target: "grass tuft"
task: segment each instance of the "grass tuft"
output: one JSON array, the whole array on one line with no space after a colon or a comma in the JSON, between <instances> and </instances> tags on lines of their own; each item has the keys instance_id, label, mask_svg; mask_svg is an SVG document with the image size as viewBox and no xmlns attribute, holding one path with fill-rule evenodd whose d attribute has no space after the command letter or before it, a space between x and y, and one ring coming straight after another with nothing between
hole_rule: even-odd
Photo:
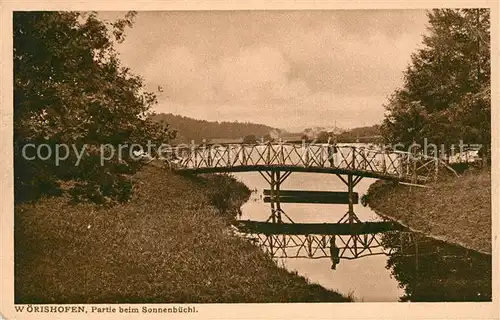
<instances>
[{"instance_id":1,"label":"grass tuft","mask_svg":"<svg viewBox=\"0 0 500 320\"><path fill-rule=\"evenodd\" d=\"M430 236L451 242L478 251L491 254L491 171L487 169L475 169L464 172L459 178L450 178L440 181L429 188L410 187L382 181L378 181L370 186L366 199L371 207L377 212L383 215L400 221L412 229L423 232Z\"/></svg>"}]
</instances>

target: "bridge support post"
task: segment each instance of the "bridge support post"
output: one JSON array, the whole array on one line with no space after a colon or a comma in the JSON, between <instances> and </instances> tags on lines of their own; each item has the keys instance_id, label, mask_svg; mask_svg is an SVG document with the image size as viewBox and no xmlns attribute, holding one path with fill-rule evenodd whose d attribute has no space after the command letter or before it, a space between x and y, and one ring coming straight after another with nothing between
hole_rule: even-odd
<instances>
[{"instance_id":1,"label":"bridge support post","mask_svg":"<svg viewBox=\"0 0 500 320\"><path fill-rule=\"evenodd\" d=\"M348 176L348 191L349 205L349 209L348 211L349 215L348 219L349 223L353 223L354 221L354 214L353 193L354 185L353 181L353 177L350 173Z\"/></svg>"},{"instance_id":2,"label":"bridge support post","mask_svg":"<svg viewBox=\"0 0 500 320\"><path fill-rule=\"evenodd\" d=\"M354 178L352 174L347 174L347 180L338 174L336 175L345 183L348 189L348 210L346 214L339 220L339 223L354 223L361 222L354 212L354 188L362 179L361 175Z\"/></svg>"},{"instance_id":3,"label":"bridge support post","mask_svg":"<svg viewBox=\"0 0 500 320\"><path fill-rule=\"evenodd\" d=\"M281 210L279 194L281 180L280 182L280 171L270 171L270 179L271 201L271 221L274 223L282 223L281 214Z\"/></svg>"},{"instance_id":4,"label":"bridge support post","mask_svg":"<svg viewBox=\"0 0 500 320\"><path fill-rule=\"evenodd\" d=\"M271 193L271 221L274 223L276 223L276 213L275 204L277 196L276 195L275 188L276 184L275 173L274 171L271 171L270 175L271 179L270 187Z\"/></svg>"},{"instance_id":5,"label":"bridge support post","mask_svg":"<svg viewBox=\"0 0 500 320\"><path fill-rule=\"evenodd\" d=\"M281 179L280 175L281 175L280 171L276 171L275 173L276 177L276 184L275 188L276 200L276 215L277 221L278 223L282 223L281 211L280 198L280 189Z\"/></svg>"},{"instance_id":6,"label":"bridge support post","mask_svg":"<svg viewBox=\"0 0 500 320\"><path fill-rule=\"evenodd\" d=\"M265 171L266 174L259 172L270 185L270 193L271 215L267 221L271 221L273 223L283 223L283 219L282 215L283 213L287 219L292 223L294 222L286 214L281 208L280 197L280 192L281 184L290 176L291 172L289 171L284 173L278 170L279 171L271 171L269 172Z\"/></svg>"}]
</instances>

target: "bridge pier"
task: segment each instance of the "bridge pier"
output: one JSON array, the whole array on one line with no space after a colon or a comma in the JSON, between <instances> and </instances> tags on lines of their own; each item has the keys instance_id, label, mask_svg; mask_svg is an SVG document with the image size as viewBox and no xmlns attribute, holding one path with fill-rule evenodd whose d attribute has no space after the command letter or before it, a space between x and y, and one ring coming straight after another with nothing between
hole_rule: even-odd
<instances>
[{"instance_id":1,"label":"bridge pier","mask_svg":"<svg viewBox=\"0 0 500 320\"><path fill-rule=\"evenodd\" d=\"M274 223L283 223L283 215L289 220L289 222L294 223L292 219L282 210L280 200L280 191L281 185L290 175L292 171L287 171L283 172L279 170L274 171L259 171L262 177L269 183L270 187L270 197L271 211L271 215L266 222L270 221Z\"/></svg>"},{"instance_id":2,"label":"bridge pier","mask_svg":"<svg viewBox=\"0 0 500 320\"><path fill-rule=\"evenodd\" d=\"M294 223L292 219L284 212L281 206L281 194L280 196L281 185L290 175L292 171L287 171L283 172L279 170L275 170L271 171L259 171L262 177L269 183L270 188L268 195L264 200L270 203L271 209L271 215L265 222L280 223L284 223L284 218L286 218L289 222ZM347 197L348 210L344 216L337 222L342 223L359 223L361 222L354 212L354 204L357 203L357 195L354 191L355 186L362 180L363 176L355 176L352 174L347 174L347 179L338 174L337 176L347 187L347 191L348 199ZM286 202L290 202L290 198L285 196L284 201ZM322 202L325 203L347 203L345 202ZM305 191L302 193L312 193L317 191L309 192ZM284 190L285 194L290 191ZM298 201L296 197L294 201ZM331 199L326 201L332 201Z\"/></svg>"},{"instance_id":3,"label":"bridge pier","mask_svg":"<svg viewBox=\"0 0 500 320\"><path fill-rule=\"evenodd\" d=\"M347 180L343 177L337 173L337 177L347 186L348 192L348 210L346 214L339 220L339 223L357 223L361 222L359 218L356 215L354 211L354 188L362 179L361 175L354 178L352 174L347 174Z\"/></svg>"}]
</instances>

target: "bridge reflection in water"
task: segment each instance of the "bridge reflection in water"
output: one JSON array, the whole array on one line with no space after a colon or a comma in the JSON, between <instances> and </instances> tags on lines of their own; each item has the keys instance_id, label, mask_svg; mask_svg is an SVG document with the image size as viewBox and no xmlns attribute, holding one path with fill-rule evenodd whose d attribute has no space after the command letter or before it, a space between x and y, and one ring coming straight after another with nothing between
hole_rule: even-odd
<instances>
[{"instance_id":1,"label":"bridge reflection in water","mask_svg":"<svg viewBox=\"0 0 500 320\"><path fill-rule=\"evenodd\" d=\"M380 222L364 222L321 224L285 224L251 221L239 221L234 224L241 235L253 242L274 258L279 259L299 258L310 259L331 259L333 270L343 260L361 259L365 257L377 255L387 255L386 267L405 292L399 301L492 301L491 256L432 239L420 234L412 232L397 224L388 221Z\"/></svg>"},{"instance_id":2,"label":"bridge reflection in water","mask_svg":"<svg viewBox=\"0 0 500 320\"><path fill-rule=\"evenodd\" d=\"M309 258L314 259L329 258L333 261L332 269L343 259L354 259L370 255L390 254L390 250L386 250L380 242L378 238L379 233L400 230L405 230L400 225L389 222L375 222L337 223L305 224L301 223L285 224L251 221L238 221L236 226L240 232L244 233L246 238L250 239L262 248L274 258ZM400 233L400 237L411 236L411 233Z\"/></svg>"}]
</instances>

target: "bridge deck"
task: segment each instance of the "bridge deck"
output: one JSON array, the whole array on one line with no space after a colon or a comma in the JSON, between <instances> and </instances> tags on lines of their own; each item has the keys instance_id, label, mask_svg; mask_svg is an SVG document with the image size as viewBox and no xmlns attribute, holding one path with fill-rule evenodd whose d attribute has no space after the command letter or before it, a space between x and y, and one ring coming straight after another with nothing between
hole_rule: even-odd
<instances>
[{"instance_id":1,"label":"bridge deck","mask_svg":"<svg viewBox=\"0 0 500 320\"><path fill-rule=\"evenodd\" d=\"M407 175L403 176L391 174L360 170L354 170L346 168L311 167L276 165L240 165L242 166L222 167L187 168L179 168L175 171L190 174L215 173L253 172L258 171L282 171L318 173L335 174L351 174L368 178L382 179L386 180L406 182L410 182L414 181L413 177ZM430 178L426 176L417 176L417 182L423 183L427 182Z\"/></svg>"},{"instance_id":2,"label":"bridge deck","mask_svg":"<svg viewBox=\"0 0 500 320\"><path fill-rule=\"evenodd\" d=\"M186 148L178 151L178 162L172 165L176 171L188 173L241 172L256 171L284 171L341 174L352 174L358 176L381 179L417 183L425 183L437 178L439 169L443 167L442 161L437 158L403 152L352 146L336 146L324 144L311 144L307 145L281 144L251 145L233 144L204 147Z\"/></svg>"}]
</instances>

